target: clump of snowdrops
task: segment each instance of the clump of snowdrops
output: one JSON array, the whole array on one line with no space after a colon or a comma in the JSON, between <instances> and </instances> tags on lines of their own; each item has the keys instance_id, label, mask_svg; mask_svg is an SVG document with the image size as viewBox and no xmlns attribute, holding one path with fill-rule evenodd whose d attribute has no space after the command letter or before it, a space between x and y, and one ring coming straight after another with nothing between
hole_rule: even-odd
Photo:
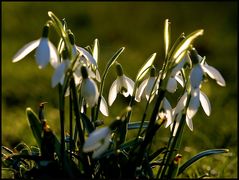
<instances>
[{"instance_id":1,"label":"clump of snowdrops","mask_svg":"<svg viewBox=\"0 0 239 180\"><path fill-rule=\"evenodd\" d=\"M179 163L182 157L179 151L181 142L183 138L183 130L188 127L193 132L193 119L201 105L207 116L211 114L211 107L209 99L205 93L200 90L207 78L212 78L219 86L226 86L225 82L219 71L206 62L206 57L199 55L193 44L194 40L203 34L204 30L197 30L186 36L183 32L173 43L170 32L171 24L169 20L165 19L164 32L164 57L161 69L155 68L154 64L156 53L151 54L137 73L136 77L132 79L126 75L121 64L117 60L125 48L121 47L110 58L102 74L98 70L99 48L99 40L95 39L92 46L81 47L76 44L74 36L67 24L65 19L59 20L52 12L48 12L49 18L43 28L41 37L27 44L17 52L12 61L17 62L21 60L31 52L35 50L36 63L40 69L45 68L49 63L54 69L51 81L52 88L59 88L59 115L60 137L56 136L45 117L45 102L40 103L37 114L29 106L26 110L27 117L34 137L38 146L31 146L21 143L12 150L2 145L2 171L7 177L24 178L62 177L71 178L90 178L94 179L103 178L107 179L116 178L145 178L166 179L178 177L192 164L201 158L209 155L228 152L228 149L214 149L206 150L194 156L183 164ZM117 109L119 115L106 123L103 119L99 119L99 112L104 117L110 115L110 108L120 94L131 99L125 109ZM151 148L152 141L162 128L167 128L169 132L169 137L166 145L155 150ZM109 91L103 87L110 68L115 68L117 78L113 81ZM133 119L135 104L146 101L144 109L139 119ZM48 35L51 27L60 38L57 47L51 42ZM174 97L177 101L173 108L168 97ZM133 128L137 132L134 137L128 135ZM69 113L66 113L66 103L68 103ZM109 97L102 97L105 90ZM69 122L69 130L64 126Z\"/></svg>"}]
</instances>

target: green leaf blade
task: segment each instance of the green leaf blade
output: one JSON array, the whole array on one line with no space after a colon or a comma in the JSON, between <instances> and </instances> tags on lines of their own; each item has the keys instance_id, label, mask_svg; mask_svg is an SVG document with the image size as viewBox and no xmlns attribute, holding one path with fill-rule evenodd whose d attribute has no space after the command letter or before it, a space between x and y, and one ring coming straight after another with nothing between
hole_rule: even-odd
<instances>
[{"instance_id":1,"label":"green leaf blade","mask_svg":"<svg viewBox=\"0 0 239 180\"><path fill-rule=\"evenodd\" d=\"M170 19L166 19L165 21L164 32L164 37L165 51L165 57L167 57L170 44L170 24L171 24L169 20Z\"/></svg>"},{"instance_id":2,"label":"green leaf blade","mask_svg":"<svg viewBox=\"0 0 239 180\"><path fill-rule=\"evenodd\" d=\"M204 157L207 156L215 154L227 153L230 151L227 149L210 149L212 150L208 150L201 152L198 154L194 156L189 160L186 162L181 166L180 167L177 175L179 175L187 168L195 162Z\"/></svg>"},{"instance_id":3,"label":"green leaf blade","mask_svg":"<svg viewBox=\"0 0 239 180\"><path fill-rule=\"evenodd\" d=\"M140 81L146 74L149 70L151 68L149 68L153 63L155 59L156 55L156 53L153 53L147 60L146 62L141 68L138 73L136 77L136 81Z\"/></svg>"}]
</instances>

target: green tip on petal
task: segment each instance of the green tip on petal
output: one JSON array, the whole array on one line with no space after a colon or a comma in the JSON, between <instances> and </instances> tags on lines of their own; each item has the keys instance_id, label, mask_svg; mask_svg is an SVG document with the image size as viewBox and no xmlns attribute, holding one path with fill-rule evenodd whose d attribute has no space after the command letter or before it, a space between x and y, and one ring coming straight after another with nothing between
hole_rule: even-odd
<instances>
[{"instance_id":1,"label":"green tip on petal","mask_svg":"<svg viewBox=\"0 0 239 180\"><path fill-rule=\"evenodd\" d=\"M43 28L42 33L42 37L48 38L46 37L48 37L49 29L49 24L46 24Z\"/></svg>"},{"instance_id":2,"label":"green tip on petal","mask_svg":"<svg viewBox=\"0 0 239 180\"><path fill-rule=\"evenodd\" d=\"M118 76L123 76L123 70L121 64L117 63L116 66L116 71Z\"/></svg>"},{"instance_id":3,"label":"green tip on petal","mask_svg":"<svg viewBox=\"0 0 239 180\"><path fill-rule=\"evenodd\" d=\"M82 66L81 69L81 71L83 79L84 79L88 78L88 74L87 69L85 66Z\"/></svg>"}]
</instances>

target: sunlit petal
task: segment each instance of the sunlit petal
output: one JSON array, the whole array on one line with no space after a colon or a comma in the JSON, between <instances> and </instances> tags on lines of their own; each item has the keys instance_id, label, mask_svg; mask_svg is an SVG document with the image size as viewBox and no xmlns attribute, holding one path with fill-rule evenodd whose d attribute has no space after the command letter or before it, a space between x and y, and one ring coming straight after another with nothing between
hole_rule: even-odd
<instances>
[{"instance_id":1,"label":"sunlit petal","mask_svg":"<svg viewBox=\"0 0 239 180\"><path fill-rule=\"evenodd\" d=\"M109 112L108 111L108 107L106 102L103 96L101 96L100 108L100 112L101 111L103 115L108 116Z\"/></svg>"},{"instance_id":2,"label":"sunlit petal","mask_svg":"<svg viewBox=\"0 0 239 180\"><path fill-rule=\"evenodd\" d=\"M17 52L13 58L12 62L17 62L21 60L22 59L32 51L39 45L40 41L40 39L32 41L25 45Z\"/></svg>"},{"instance_id":3,"label":"sunlit petal","mask_svg":"<svg viewBox=\"0 0 239 180\"><path fill-rule=\"evenodd\" d=\"M185 108L187 100L187 92L184 93L184 94L180 99L177 104L175 108L175 114L177 114L183 110Z\"/></svg>"},{"instance_id":4,"label":"sunlit petal","mask_svg":"<svg viewBox=\"0 0 239 180\"><path fill-rule=\"evenodd\" d=\"M55 71L52 77L52 85L51 83L52 87L55 87L61 80L64 75L66 64L64 62L59 65L58 66L55 70Z\"/></svg>"},{"instance_id":5,"label":"sunlit petal","mask_svg":"<svg viewBox=\"0 0 239 180\"><path fill-rule=\"evenodd\" d=\"M206 64L202 65L203 70L213 79L215 79L218 85L219 84L221 86L226 86L225 80L224 79L219 71L215 68L205 63Z\"/></svg>"},{"instance_id":6,"label":"sunlit petal","mask_svg":"<svg viewBox=\"0 0 239 180\"><path fill-rule=\"evenodd\" d=\"M147 83L147 86L145 88L145 95L147 100L149 100L149 97L155 82L156 78L154 77L150 77ZM157 83L154 88L154 92L155 91L157 87Z\"/></svg>"},{"instance_id":7,"label":"sunlit petal","mask_svg":"<svg viewBox=\"0 0 239 180\"><path fill-rule=\"evenodd\" d=\"M96 61L93 57L88 51L81 47L78 47L77 45L77 50L81 52L79 53L83 53L81 54L90 62L94 65L97 66L97 65Z\"/></svg>"},{"instance_id":8,"label":"sunlit petal","mask_svg":"<svg viewBox=\"0 0 239 180\"><path fill-rule=\"evenodd\" d=\"M189 119L190 117L190 119L195 115L198 110L200 104L199 95L199 88L195 89L192 89L191 92L191 96L188 108L187 109L187 115Z\"/></svg>"},{"instance_id":9,"label":"sunlit petal","mask_svg":"<svg viewBox=\"0 0 239 180\"><path fill-rule=\"evenodd\" d=\"M170 77L168 81L167 86L166 88L168 92L173 93L176 91L177 87L177 83L175 78L171 77Z\"/></svg>"},{"instance_id":10,"label":"sunlit petal","mask_svg":"<svg viewBox=\"0 0 239 180\"><path fill-rule=\"evenodd\" d=\"M109 134L104 140L104 142L100 147L96 149L92 155L93 160L94 159L98 157L104 153L108 148L110 144L110 139L111 135Z\"/></svg>"},{"instance_id":11,"label":"sunlit petal","mask_svg":"<svg viewBox=\"0 0 239 180\"><path fill-rule=\"evenodd\" d=\"M200 102L203 109L207 116L210 116L211 110L211 105L209 100L206 94L201 91L200 92Z\"/></svg>"},{"instance_id":12,"label":"sunlit petal","mask_svg":"<svg viewBox=\"0 0 239 180\"><path fill-rule=\"evenodd\" d=\"M177 73L175 76L175 78L179 84L183 87L184 87L184 81L182 76L181 73Z\"/></svg>"},{"instance_id":13,"label":"sunlit petal","mask_svg":"<svg viewBox=\"0 0 239 180\"><path fill-rule=\"evenodd\" d=\"M147 84L148 80L149 79L145 79L140 85L136 92L135 99L137 102L140 102L145 88Z\"/></svg>"},{"instance_id":14,"label":"sunlit petal","mask_svg":"<svg viewBox=\"0 0 239 180\"><path fill-rule=\"evenodd\" d=\"M94 107L97 102L99 93L98 95L98 89L94 81L89 78L86 79L83 79L81 87L81 95L86 101L89 106L90 107Z\"/></svg>"},{"instance_id":15,"label":"sunlit petal","mask_svg":"<svg viewBox=\"0 0 239 180\"><path fill-rule=\"evenodd\" d=\"M127 85L127 89L130 95L132 96L133 92L134 85L134 81L127 77L128 76L123 75L124 78Z\"/></svg>"},{"instance_id":16,"label":"sunlit petal","mask_svg":"<svg viewBox=\"0 0 239 180\"><path fill-rule=\"evenodd\" d=\"M166 129L172 122L172 108L168 100L164 97L163 102L163 107L166 114L167 120L166 124L165 125Z\"/></svg>"},{"instance_id":17,"label":"sunlit petal","mask_svg":"<svg viewBox=\"0 0 239 180\"><path fill-rule=\"evenodd\" d=\"M36 61L38 65L38 66L40 69L45 67L49 62L50 60L50 49L49 45L48 38L41 38L39 45L36 50L36 54L35 55Z\"/></svg>"},{"instance_id":18,"label":"sunlit petal","mask_svg":"<svg viewBox=\"0 0 239 180\"><path fill-rule=\"evenodd\" d=\"M186 122L190 130L193 131L193 127L192 118L191 118L186 115Z\"/></svg>"},{"instance_id":19,"label":"sunlit petal","mask_svg":"<svg viewBox=\"0 0 239 180\"><path fill-rule=\"evenodd\" d=\"M112 84L110 88L109 93L108 100L109 106L111 106L115 100L117 96L117 92L118 94L117 89L117 81L118 83L117 78Z\"/></svg>"},{"instance_id":20,"label":"sunlit petal","mask_svg":"<svg viewBox=\"0 0 239 180\"><path fill-rule=\"evenodd\" d=\"M85 142L83 146L83 151L85 152L89 152L94 150L100 147L101 145L101 140L107 137L110 132L110 129L107 127L102 127L104 128L97 129L90 134L88 138Z\"/></svg>"},{"instance_id":21,"label":"sunlit petal","mask_svg":"<svg viewBox=\"0 0 239 180\"><path fill-rule=\"evenodd\" d=\"M55 68L60 64L60 61L58 55L57 50L53 44L49 41L50 55L50 61L51 65Z\"/></svg>"}]
</instances>

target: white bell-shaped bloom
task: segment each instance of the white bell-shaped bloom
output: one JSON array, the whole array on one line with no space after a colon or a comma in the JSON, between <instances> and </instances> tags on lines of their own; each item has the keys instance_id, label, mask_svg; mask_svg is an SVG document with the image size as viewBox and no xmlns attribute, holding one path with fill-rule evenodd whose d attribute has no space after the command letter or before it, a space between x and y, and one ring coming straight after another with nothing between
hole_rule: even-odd
<instances>
[{"instance_id":1,"label":"white bell-shaped bloom","mask_svg":"<svg viewBox=\"0 0 239 180\"><path fill-rule=\"evenodd\" d=\"M85 78L85 79L83 78L81 86L81 96L85 99L86 103L90 106L88 107L94 107L97 103L99 95L98 89L96 84L93 80L89 78Z\"/></svg>"},{"instance_id":2,"label":"white bell-shaped bloom","mask_svg":"<svg viewBox=\"0 0 239 180\"><path fill-rule=\"evenodd\" d=\"M154 85L156 78L157 77L150 77L146 79L140 84L140 85L136 92L135 99L138 102L140 102L142 97L145 97L148 101L150 96L150 94L151 92L154 86L154 89L152 93L156 93L156 89L157 91L158 84ZM153 98L149 99L152 100ZM154 95L151 96L154 97Z\"/></svg>"},{"instance_id":3,"label":"white bell-shaped bloom","mask_svg":"<svg viewBox=\"0 0 239 180\"><path fill-rule=\"evenodd\" d=\"M126 97L128 97L130 94L132 97L134 85L134 81L127 77L128 76L123 75L122 76L118 76L117 78L112 84L109 91L108 102L110 106L112 105L116 98L118 93L120 93L124 95Z\"/></svg>"},{"instance_id":4,"label":"white bell-shaped bloom","mask_svg":"<svg viewBox=\"0 0 239 180\"><path fill-rule=\"evenodd\" d=\"M85 142L83 146L83 151L85 152L89 152L94 151L92 157L92 158L96 158L98 157L106 151L110 144L111 135L111 131L109 127L105 127L103 128L97 129L90 134L88 138Z\"/></svg>"},{"instance_id":5,"label":"white bell-shaped bloom","mask_svg":"<svg viewBox=\"0 0 239 180\"><path fill-rule=\"evenodd\" d=\"M53 67L55 68L59 64L59 60L56 48L55 47L48 39L47 37L43 37L39 39L31 42L27 44L19 50L13 58L12 62L17 62L21 60L27 55L35 49L36 49L35 57L37 62L38 66L40 69L46 67L46 65L50 62Z\"/></svg>"},{"instance_id":6,"label":"white bell-shaped bloom","mask_svg":"<svg viewBox=\"0 0 239 180\"><path fill-rule=\"evenodd\" d=\"M54 45L49 41L48 36L49 27L47 24L43 29L43 33L41 38L36 40L32 41L21 48L15 55L12 60L12 62L17 62L21 60L27 55L35 49L36 49L35 56L36 61L40 69L46 67L46 65L50 62L53 67L55 68L57 67L59 63L59 59L57 51Z\"/></svg>"}]
</instances>

